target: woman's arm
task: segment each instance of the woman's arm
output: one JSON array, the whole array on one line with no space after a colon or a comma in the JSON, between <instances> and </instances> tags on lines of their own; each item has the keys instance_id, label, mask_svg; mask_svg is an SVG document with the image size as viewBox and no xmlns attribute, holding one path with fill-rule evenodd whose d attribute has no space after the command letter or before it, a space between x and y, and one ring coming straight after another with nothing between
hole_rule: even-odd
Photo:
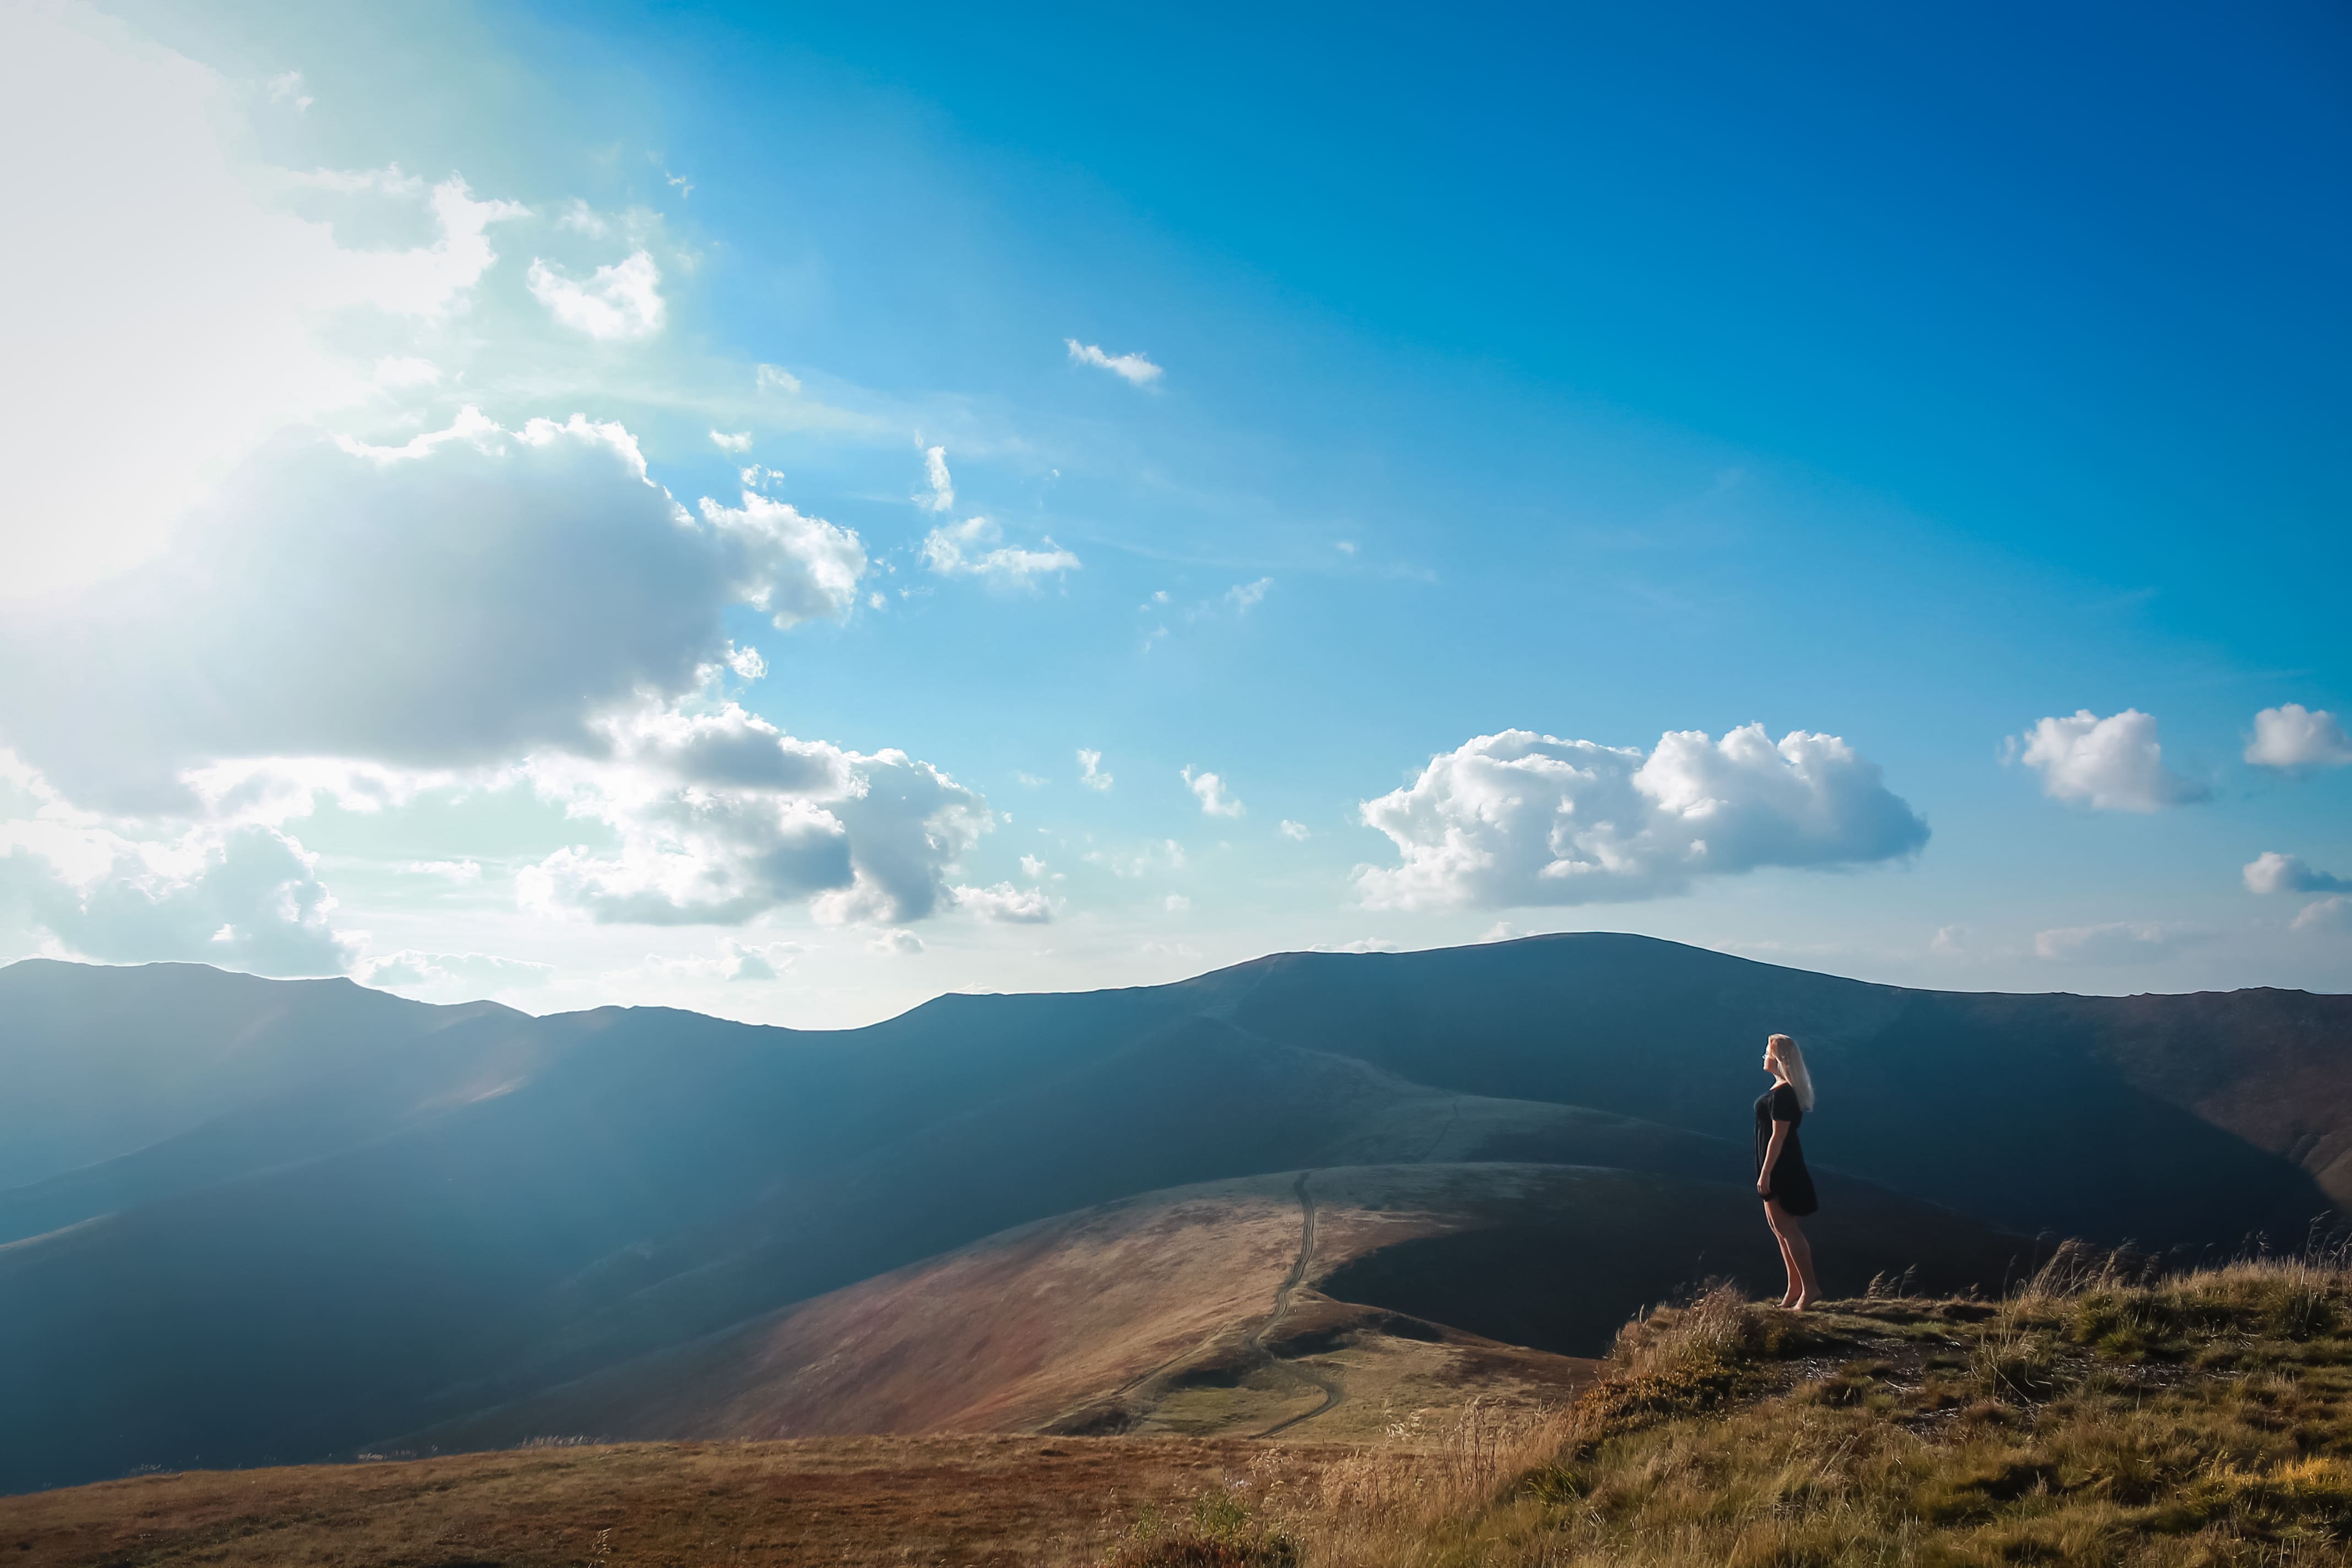
<instances>
[{"instance_id":1,"label":"woman's arm","mask_svg":"<svg viewBox=\"0 0 2352 1568\"><path fill-rule=\"evenodd\" d=\"M1756 1191L1759 1196L1769 1196L1771 1192L1770 1178L1792 1125L1790 1121L1775 1119L1762 1166L1758 1175Z\"/></svg>"}]
</instances>

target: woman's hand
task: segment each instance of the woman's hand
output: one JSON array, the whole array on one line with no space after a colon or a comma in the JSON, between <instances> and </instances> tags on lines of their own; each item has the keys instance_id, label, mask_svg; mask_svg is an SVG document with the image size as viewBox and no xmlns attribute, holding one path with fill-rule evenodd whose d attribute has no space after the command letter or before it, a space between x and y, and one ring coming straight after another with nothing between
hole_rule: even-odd
<instances>
[{"instance_id":1,"label":"woman's hand","mask_svg":"<svg viewBox=\"0 0 2352 1568\"><path fill-rule=\"evenodd\" d=\"M1761 1198L1769 1199L1770 1194L1769 1181L1760 1175L1756 1184L1756 1189L1758 1195Z\"/></svg>"}]
</instances>

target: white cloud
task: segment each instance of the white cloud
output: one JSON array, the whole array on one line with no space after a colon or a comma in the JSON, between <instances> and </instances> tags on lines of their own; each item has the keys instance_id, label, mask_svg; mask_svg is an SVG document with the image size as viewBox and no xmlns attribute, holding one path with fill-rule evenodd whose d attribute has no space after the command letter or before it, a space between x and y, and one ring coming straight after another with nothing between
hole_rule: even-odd
<instances>
[{"instance_id":1,"label":"white cloud","mask_svg":"<svg viewBox=\"0 0 2352 1568\"><path fill-rule=\"evenodd\" d=\"M1030 550L1001 544L1002 530L986 517L974 517L961 523L940 526L927 535L920 552L928 568L944 576L979 576L997 585L1029 586L1041 575L1079 569L1079 558L1044 537L1042 550Z\"/></svg>"},{"instance_id":2,"label":"white cloud","mask_svg":"<svg viewBox=\"0 0 2352 1568\"><path fill-rule=\"evenodd\" d=\"M0 667L52 670L49 679L0 682L0 731L74 800L156 807L185 803L179 773L223 758L363 758L412 768L509 761L535 747L589 744L593 715L646 692L687 692L728 647L721 615L735 601L764 607L780 625L846 614L866 560L856 535L748 492L740 510L706 502L699 526L647 477L634 440L618 426L536 421L509 432L470 410L450 427L390 449L309 439L283 443L247 467L157 560L95 589L0 618Z\"/></svg>"},{"instance_id":3,"label":"white cloud","mask_svg":"<svg viewBox=\"0 0 2352 1568\"><path fill-rule=\"evenodd\" d=\"M456 883L470 883L481 880L482 869L478 861L468 858L461 860L409 861L402 868L406 874L436 878Z\"/></svg>"},{"instance_id":4,"label":"white cloud","mask_svg":"<svg viewBox=\"0 0 2352 1568\"><path fill-rule=\"evenodd\" d=\"M1055 902L1042 889L1021 889L1007 881L991 887L960 886L954 889L955 904L984 919L1005 923L1039 924L1050 922L1057 912Z\"/></svg>"},{"instance_id":5,"label":"white cloud","mask_svg":"<svg viewBox=\"0 0 2352 1568\"><path fill-rule=\"evenodd\" d=\"M467 990L478 994L544 985L556 972L552 964L480 952L444 953L404 950L370 958L358 966L358 977L370 985L390 989Z\"/></svg>"},{"instance_id":6,"label":"white cloud","mask_svg":"<svg viewBox=\"0 0 2352 1568\"><path fill-rule=\"evenodd\" d=\"M1227 795L1225 784L1215 773L1197 772L1188 763L1181 772L1181 776L1199 799L1203 813L1208 816L1236 818L1245 815L1245 807L1239 800Z\"/></svg>"},{"instance_id":7,"label":"white cloud","mask_svg":"<svg viewBox=\"0 0 2352 1568\"><path fill-rule=\"evenodd\" d=\"M0 597L25 600L91 581L152 555L177 519L271 433L372 396L371 376L331 347L340 328L359 321L374 357L394 336L455 312L497 259L488 229L526 211L513 203L475 200L462 178L432 185L394 174L299 179L248 164L239 124L248 90L90 7L67 2L1 9L0 141L43 151L11 169L7 201L11 232L31 238L0 248L0 426L9 433L8 500L0 509ZM346 248L330 224L289 207L337 203L381 232L381 219L424 217L436 231L430 242L403 249Z\"/></svg>"},{"instance_id":8,"label":"white cloud","mask_svg":"<svg viewBox=\"0 0 2352 1568\"><path fill-rule=\"evenodd\" d=\"M751 432L723 433L714 428L709 432L709 437L715 447L724 453L740 454L748 451L753 442Z\"/></svg>"},{"instance_id":9,"label":"white cloud","mask_svg":"<svg viewBox=\"0 0 2352 1568\"><path fill-rule=\"evenodd\" d=\"M498 259L488 233L490 225L525 217L530 210L520 202L476 199L467 181L455 175L429 185L423 179L403 174L396 166L367 171L319 171L289 177L289 185L319 195L359 198L365 204L421 204L430 212L440 235L429 247L405 251L341 251L337 263L345 275L339 284L351 303L363 303L380 310L427 319L441 318L455 309Z\"/></svg>"},{"instance_id":10,"label":"white cloud","mask_svg":"<svg viewBox=\"0 0 2352 1568\"><path fill-rule=\"evenodd\" d=\"M758 680L768 673L768 667L759 649L754 647L735 647L730 643L723 659L724 664L740 678L748 680Z\"/></svg>"},{"instance_id":11,"label":"white cloud","mask_svg":"<svg viewBox=\"0 0 2352 1568\"><path fill-rule=\"evenodd\" d=\"M1278 830L1284 837L1296 841L1304 841L1310 837L1310 831L1305 825L1289 819L1283 819L1279 824Z\"/></svg>"},{"instance_id":12,"label":"white cloud","mask_svg":"<svg viewBox=\"0 0 2352 1568\"><path fill-rule=\"evenodd\" d=\"M1929 943L1930 951L1939 955L1956 956L1967 953L1969 939L1973 935L1970 928L1958 925L1947 925L1937 929Z\"/></svg>"},{"instance_id":13,"label":"white cloud","mask_svg":"<svg viewBox=\"0 0 2352 1568\"><path fill-rule=\"evenodd\" d=\"M711 955L671 958L647 954L648 966L666 976L685 981L755 982L772 981L793 967L795 956L805 949L798 942L783 940L748 943L722 935Z\"/></svg>"},{"instance_id":14,"label":"white cloud","mask_svg":"<svg viewBox=\"0 0 2352 1568\"><path fill-rule=\"evenodd\" d=\"M2352 879L2315 870L2298 857L2274 852L2264 852L2242 868L2243 884L2249 891L2264 895L2289 892L2352 892Z\"/></svg>"},{"instance_id":15,"label":"white cloud","mask_svg":"<svg viewBox=\"0 0 2352 1568\"><path fill-rule=\"evenodd\" d=\"M2042 773L2045 795L2055 799L2085 801L2094 808L2147 813L2207 799L2210 792L2179 777L2163 765L2156 719L2134 709L2102 719L2083 709L2071 718L2045 717L2021 737L2023 763Z\"/></svg>"},{"instance_id":16,"label":"white cloud","mask_svg":"<svg viewBox=\"0 0 2352 1568\"><path fill-rule=\"evenodd\" d=\"M2242 753L2247 763L2278 769L2301 769L2352 765L2352 741L2331 711L2308 710L2298 704L2291 703L2260 711L2254 719L2254 738Z\"/></svg>"},{"instance_id":17,"label":"white cloud","mask_svg":"<svg viewBox=\"0 0 2352 1568\"><path fill-rule=\"evenodd\" d=\"M174 840L137 841L85 823L52 819L0 823L0 914L45 930L73 954L102 962L191 961L275 975L339 974L349 967L359 939L336 931L330 920L336 902L315 876L315 859L298 842L269 826L193 827Z\"/></svg>"},{"instance_id":18,"label":"white cloud","mask_svg":"<svg viewBox=\"0 0 2352 1568\"><path fill-rule=\"evenodd\" d=\"M604 757L541 754L527 765L536 789L576 818L597 821L618 843L611 853L574 845L522 873L518 892L526 907L586 915L601 922L738 924L782 906L803 903L822 924L898 924L924 918L952 899L949 872L992 821L983 800L935 768L892 750L866 755L793 737L729 702L701 710L651 708L605 721Z\"/></svg>"},{"instance_id":19,"label":"white cloud","mask_svg":"<svg viewBox=\"0 0 2352 1568\"><path fill-rule=\"evenodd\" d=\"M1244 614L1263 602L1273 583L1271 577L1263 577L1249 584L1238 584L1228 590L1224 597L1227 603L1234 606L1237 614Z\"/></svg>"},{"instance_id":20,"label":"white cloud","mask_svg":"<svg viewBox=\"0 0 2352 1568\"><path fill-rule=\"evenodd\" d=\"M707 497L699 503L702 518L740 551L735 589L740 600L770 614L773 625L783 629L807 620L843 618L855 604L858 582L869 565L857 534L799 512L792 506L746 489L739 508L728 508Z\"/></svg>"},{"instance_id":21,"label":"white cloud","mask_svg":"<svg viewBox=\"0 0 2352 1568\"><path fill-rule=\"evenodd\" d=\"M1360 806L1362 820L1388 836L1404 858L1397 868L1360 868L1356 884L1367 904L1391 908L1518 907L1642 899L1683 891L1694 879L1772 867L1840 867L1905 858L1927 843L1928 826L1884 785L1879 769L1836 737L1793 731L1775 745L1757 723L1712 740L1701 731L1667 732L1651 752L1514 731L1477 738L1432 761L1413 784Z\"/></svg>"},{"instance_id":22,"label":"white cloud","mask_svg":"<svg viewBox=\"0 0 2352 1568\"><path fill-rule=\"evenodd\" d=\"M780 392L787 395L797 395L803 390L800 380L783 368L775 365L762 363L758 366L755 375L755 388L761 392Z\"/></svg>"},{"instance_id":23,"label":"white cloud","mask_svg":"<svg viewBox=\"0 0 2352 1568\"><path fill-rule=\"evenodd\" d=\"M944 447L935 446L924 450L927 493L917 498L919 506L934 512L946 512L953 506L955 495L951 476L946 460Z\"/></svg>"},{"instance_id":24,"label":"white cloud","mask_svg":"<svg viewBox=\"0 0 2352 1568\"><path fill-rule=\"evenodd\" d=\"M2352 897L2337 895L2312 902L2300 910L2291 923L2291 929L2297 931L2352 931Z\"/></svg>"},{"instance_id":25,"label":"white cloud","mask_svg":"<svg viewBox=\"0 0 2352 1568\"><path fill-rule=\"evenodd\" d=\"M1108 791L1113 787L1114 775L1101 769L1102 752L1079 747L1076 756L1081 769L1080 783L1084 787L1097 791Z\"/></svg>"},{"instance_id":26,"label":"white cloud","mask_svg":"<svg viewBox=\"0 0 2352 1568\"><path fill-rule=\"evenodd\" d=\"M2168 956L2185 946L2209 939L2211 933L2200 928L2165 922L2113 922L2039 931L2033 938L2034 955L2045 961L2096 964L2125 964L2148 962Z\"/></svg>"},{"instance_id":27,"label":"white cloud","mask_svg":"<svg viewBox=\"0 0 2352 1568\"><path fill-rule=\"evenodd\" d=\"M1024 876L1034 881L1042 879L1047 875L1048 864L1038 857L1024 854L1018 858Z\"/></svg>"},{"instance_id":28,"label":"white cloud","mask_svg":"<svg viewBox=\"0 0 2352 1568\"><path fill-rule=\"evenodd\" d=\"M1192 901L1187 897L1181 894L1171 893L1163 900L1163 908L1170 913L1181 913L1191 910Z\"/></svg>"},{"instance_id":29,"label":"white cloud","mask_svg":"<svg viewBox=\"0 0 2352 1568\"><path fill-rule=\"evenodd\" d=\"M867 951L887 956L909 957L919 955L925 950L923 942L911 931L901 929L880 931L866 943Z\"/></svg>"},{"instance_id":30,"label":"white cloud","mask_svg":"<svg viewBox=\"0 0 2352 1568\"><path fill-rule=\"evenodd\" d=\"M471 775L450 770L404 768L350 759L269 757L226 760L183 770L179 780L205 819L215 824L254 824L277 826L314 813L322 798L349 815L366 816L405 805L427 792L459 790L474 780Z\"/></svg>"},{"instance_id":31,"label":"white cloud","mask_svg":"<svg viewBox=\"0 0 2352 1568\"><path fill-rule=\"evenodd\" d=\"M1082 344L1074 339L1065 339L1071 363L1104 369L1137 386L1149 387L1157 383L1164 374L1162 368L1139 352L1111 356L1099 347Z\"/></svg>"},{"instance_id":32,"label":"white cloud","mask_svg":"<svg viewBox=\"0 0 2352 1568\"><path fill-rule=\"evenodd\" d=\"M571 279L543 258L534 258L526 275L530 290L560 323L602 341L628 341L658 334L666 321L666 302L658 290L661 272L648 252L639 249L622 261L598 268L585 282Z\"/></svg>"}]
</instances>

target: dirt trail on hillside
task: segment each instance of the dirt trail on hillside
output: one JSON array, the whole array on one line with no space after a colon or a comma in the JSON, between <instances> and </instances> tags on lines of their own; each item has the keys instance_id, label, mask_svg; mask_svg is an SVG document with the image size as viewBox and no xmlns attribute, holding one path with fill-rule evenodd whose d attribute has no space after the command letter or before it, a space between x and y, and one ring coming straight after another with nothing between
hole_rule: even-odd
<instances>
[{"instance_id":1,"label":"dirt trail on hillside","mask_svg":"<svg viewBox=\"0 0 2352 1568\"><path fill-rule=\"evenodd\" d=\"M1309 1186L1314 1171L1302 1172L1293 1188L1302 1212L1301 1243L1292 1268L1276 1289L1272 1313L1249 1338L1249 1346L1268 1366L1321 1390L1325 1398L1319 1406L1283 1419L1256 1435L1261 1437L1270 1437L1335 1409L1345 1398L1344 1387L1336 1375L1279 1358L1265 1345L1266 1338L1286 1317L1294 1296L1313 1262L1316 1244L1317 1206Z\"/></svg>"}]
</instances>

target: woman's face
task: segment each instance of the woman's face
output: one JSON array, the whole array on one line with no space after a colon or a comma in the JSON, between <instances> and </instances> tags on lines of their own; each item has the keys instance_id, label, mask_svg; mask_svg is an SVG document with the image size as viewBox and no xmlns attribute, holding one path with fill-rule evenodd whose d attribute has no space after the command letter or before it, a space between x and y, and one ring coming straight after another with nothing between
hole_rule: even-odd
<instances>
[{"instance_id":1,"label":"woman's face","mask_svg":"<svg viewBox=\"0 0 2352 1568\"><path fill-rule=\"evenodd\" d=\"M1775 1049L1768 1043L1763 1055L1762 1063L1764 1070L1776 1078L1781 1077L1781 1072Z\"/></svg>"}]
</instances>

